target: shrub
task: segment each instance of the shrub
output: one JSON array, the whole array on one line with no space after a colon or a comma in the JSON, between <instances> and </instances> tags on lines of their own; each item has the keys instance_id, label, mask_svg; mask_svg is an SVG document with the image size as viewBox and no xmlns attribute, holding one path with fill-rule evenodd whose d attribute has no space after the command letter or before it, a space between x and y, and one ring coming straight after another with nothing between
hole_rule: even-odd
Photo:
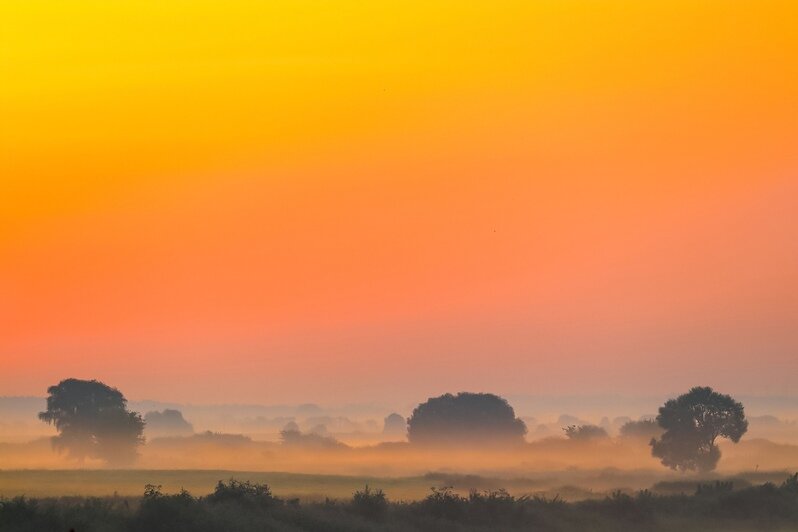
<instances>
[{"instance_id":1,"label":"shrub","mask_svg":"<svg viewBox=\"0 0 798 532\"><path fill-rule=\"evenodd\" d=\"M188 492L184 490L175 495L166 495L162 493L160 485L146 484L144 494L141 503L133 521L132 530L137 531L166 532L197 531L202 530L202 524L206 521L202 517L199 501Z\"/></svg>"},{"instance_id":2,"label":"shrub","mask_svg":"<svg viewBox=\"0 0 798 532\"><path fill-rule=\"evenodd\" d=\"M732 493L734 484L730 481L716 481L713 483L699 484L697 485L695 495L698 496L713 496Z\"/></svg>"},{"instance_id":3,"label":"shrub","mask_svg":"<svg viewBox=\"0 0 798 532\"><path fill-rule=\"evenodd\" d=\"M465 513L466 500L454 492L452 487L443 487L439 488L433 487L431 489L432 493L425 498L420 504L421 513L440 519L459 520Z\"/></svg>"},{"instance_id":4,"label":"shrub","mask_svg":"<svg viewBox=\"0 0 798 532\"><path fill-rule=\"evenodd\" d=\"M244 505L266 507L278 505L283 501L273 496L268 485L264 483L241 482L232 478L226 483L220 480L217 484L213 493L207 496L206 500L211 503L233 502Z\"/></svg>"},{"instance_id":5,"label":"shrub","mask_svg":"<svg viewBox=\"0 0 798 532\"><path fill-rule=\"evenodd\" d=\"M781 490L792 493L798 494L798 473L795 473L787 478L780 487Z\"/></svg>"},{"instance_id":6,"label":"shrub","mask_svg":"<svg viewBox=\"0 0 798 532\"><path fill-rule=\"evenodd\" d=\"M381 489L372 490L367 484L364 489L355 491L351 505L353 511L368 519L377 520L383 519L387 513L389 505L386 495Z\"/></svg>"},{"instance_id":7,"label":"shrub","mask_svg":"<svg viewBox=\"0 0 798 532\"><path fill-rule=\"evenodd\" d=\"M469 520L480 523L492 524L501 523L520 522L524 514L525 505L523 504L528 498L517 499L503 489L498 490L481 492L474 490L471 491L468 498L468 512Z\"/></svg>"}]
</instances>

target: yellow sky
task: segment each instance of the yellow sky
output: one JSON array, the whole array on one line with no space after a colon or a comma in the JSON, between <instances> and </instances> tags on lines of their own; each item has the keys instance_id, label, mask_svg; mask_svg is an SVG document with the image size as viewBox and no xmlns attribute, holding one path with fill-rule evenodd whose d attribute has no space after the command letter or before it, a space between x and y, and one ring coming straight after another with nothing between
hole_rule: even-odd
<instances>
[{"instance_id":1,"label":"yellow sky","mask_svg":"<svg viewBox=\"0 0 798 532\"><path fill-rule=\"evenodd\" d=\"M798 134L798 5L793 2L564 1L512 2L244 2L68 2L7 0L0 5L0 357L0 393L33 394L63 376L94 376L118 383L135 396L224 397L236 382L236 399L269 401L284 397L433 393L467 387L519 393L555 392L550 383L568 379L572 390L669 389L696 384L723 384L751 391L790 388L782 369L795 355ZM253 384L270 372L284 383L267 393ZM197 389L172 383L188 366ZM419 363L433 359L428 373L413 379ZM662 360L695 361L701 363L662 368ZM731 357L724 374L712 372Z\"/></svg>"}]
</instances>

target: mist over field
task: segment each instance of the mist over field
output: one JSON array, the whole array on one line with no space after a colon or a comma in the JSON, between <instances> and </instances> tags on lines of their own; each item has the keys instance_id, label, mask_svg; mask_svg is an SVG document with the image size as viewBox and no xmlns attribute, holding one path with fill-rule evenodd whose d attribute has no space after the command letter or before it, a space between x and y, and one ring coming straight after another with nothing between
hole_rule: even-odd
<instances>
[{"instance_id":1,"label":"mist over field","mask_svg":"<svg viewBox=\"0 0 798 532\"><path fill-rule=\"evenodd\" d=\"M210 490L215 481L196 482L196 470L243 471L257 478L269 478L268 473L311 475L304 486L299 481L276 489L304 495L344 495L341 486L351 487L346 478L373 478L398 487L385 489L393 496L410 499L424 497L432 485L456 485L460 490L502 488L518 493L566 493L572 498L594 497L615 489L648 489L658 483L752 475L784 475L798 465L798 421L798 399L744 397L749 429L740 443L720 442L722 458L713 474L679 473L663 467L651 453L650 434L624 434L624 425L634 421L655 419L658 405L649 398L595 397L523 397L514 398L521 407L514 411L527 428L522 444L509 447L487 443L474 447L452 445L419 447L408 442L406 421L413 410L412 406L371 404L331 406L313 404L287 405L196 405L131 400L127 407L144 415L144 444L139 447L135 461L124 465L139 471L170 471L168 484L195 485L201 492ZM77 460L55 449L50 441L57 431L35 417L47 406L44 398L34 397L0 398L0 495L101 495L110 493L139 494L141 486L122 475L69 481L70 476L49 479L45 485L34 485L19 474L8 476L2 470L117 470L119 466L99 458ZM594 438L570 438L565 430L570 426L596 426L605 432ZM338 482L314 481L314 474L340 477ZM296 430L296 438L285 437L285 429ZM573 409L556 413L558 404Z\"/></svg>"},{"instance_id":2,"label":"mist over field","mask_svg":"<svg viewBox=\"0 0 798 532\"><path fill-rule=\"evenodd\" d=\"M798 510L798 423L790 416L798 401L788 398L746 398L749 407L708 387L695 387L656 408L657 415L641 413L653 407L648 398L592 397L515 397L522 411L495 394L463 392L432 397L405 411L400 405L371 404L331 406L308 403L296 405L196 405L127 400L119 390L99 381L70 378L48 388L48 397L0 397L2 424L0 447L0 529L25 531L82 524L89 530L223 530L233 525L240 530L346 529L379 530L436 530L441 526L461 526L463 530L528 530L532 526L548 530L621 529L754 530L785 525ZM718 519L715 512L730 505L761 505L756 509L738 511L735 520ZM589 408L554 414L550 409L556 405L590 404Z\"/></svg>"}]
</instances>

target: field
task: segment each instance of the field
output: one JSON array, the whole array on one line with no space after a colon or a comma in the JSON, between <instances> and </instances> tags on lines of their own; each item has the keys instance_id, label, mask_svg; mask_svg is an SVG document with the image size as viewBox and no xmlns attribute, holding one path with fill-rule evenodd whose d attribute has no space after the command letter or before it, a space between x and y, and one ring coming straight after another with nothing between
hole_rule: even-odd
<instances>
[{"instance_id":1,"label":"field","mask_svg":"<svg viewBox=\"0 0 798 532\"><path fill-rule=\"evenodd\" d=\"M259 483L267 483L277 495L290 498L298 497L304 500L322 500L326 497L335 498L350 497L353 492L367 484L380 487L397 499L405 500L426 496L432 481L423 477L404 477L400 478L333 475L319 475L273 472L251 472L223 470L75 470L10 470L0 471L0 496L11 497L23 495L30 497L91 496L102 497L114 494L127 497L140 497L146 484L162 485L164 492L176 492L183 489L195 494L202 495L210 493L219 480L226 480L233 477Z\"/></svg>"},{"instance_id":2,"label":"field","mask_svg":"<svg viewBox=\"0 0 798 532\"><path fill-rule=\"evenodd\" d=\"M729 475L677 476L657 471L625 471L613 469L560 471L513 477L499 477L438 473L404 477L327 475L275 472L220 470L147 470L131 469L107 470L66 469L62 470L0 470L0 497L105 497L113 494L123 497L140 497L146 484L161 485L164 492L174 493L184 489L196 495L210 494L218 482L234 478L244 481L268 484L275 495L309 502L348 498L357 490L367 485L384 491L391 500L400 501L419 500L429 495L431 488L451 487L464 494L471 490L488 491L503 489L516 496L543 496L573 501L588 499L599 499L618 491L629 494L644 490L663 495L692 494L698 485L717 482L730 482L739 489L767 482L782 483L790 474L786 471L757 471Z\"/></svg>"},{"instance_id":3,"label":"field","mask_svg":"<svg viewBox=\"0 0 798 532\"><path fill-rule=\"evenodd\" d=\"M503 490L472 490L466 495L449 488L435 488L423 500L398 502L379 489L363 487L345 498L313 502L281 497L265 483L231 480L219 482L209 494L198 497L183 489L171 493L160 485L147 484L141 496L30 498L0 498L0 528L5 532L29 532L49 530L157 532L164 531L299 531L342 530L383 531L414 530L422 531L543 530L549 531L616 530L667 531L723 531L795 530L798 519L798 474L777 483L770 482L736 489L732 480L692 484L682 482L680 494L660 494L646 489L630 494L619 491L571 503L558 497L516 496ZM12 482L21 475L40 482L55 481L48 489L68 491L67 484L79 482L97 483L97 487L130 486L149 475L153 480L188 481L200 486L229 471L168 472L156 471L124 472L120 471L44 472L4 472L3 483ZM324 485L333 490L343 490L348 483L377 479L266 474L289 492L303 485ZM407 489L423 479L399 479L395 487Z\"/></svg>"}]
</instances>

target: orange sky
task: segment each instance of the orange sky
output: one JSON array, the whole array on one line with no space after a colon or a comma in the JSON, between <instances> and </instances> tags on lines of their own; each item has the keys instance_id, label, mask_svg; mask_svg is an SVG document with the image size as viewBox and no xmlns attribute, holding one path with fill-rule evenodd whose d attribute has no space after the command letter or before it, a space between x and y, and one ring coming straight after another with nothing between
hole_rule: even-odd
<instances>
[{"instance_id":1,"label":"orange sky","mask_svg":"<svg viewBox=\"0 0 798 532\"><path fill-rule=\"evenodd\" d=\"M793 2L563 1L518 2L180 1L59 2L43 0L9 0L0 9L0 395L43 394L47 385L69 376L98 378L118 386L130 397L185 401L330 402L407 399L464 389L513 393L666 393L703 383L733 392L793 394L798 360L798 5Z\"/></svg>"}]
</instances>

